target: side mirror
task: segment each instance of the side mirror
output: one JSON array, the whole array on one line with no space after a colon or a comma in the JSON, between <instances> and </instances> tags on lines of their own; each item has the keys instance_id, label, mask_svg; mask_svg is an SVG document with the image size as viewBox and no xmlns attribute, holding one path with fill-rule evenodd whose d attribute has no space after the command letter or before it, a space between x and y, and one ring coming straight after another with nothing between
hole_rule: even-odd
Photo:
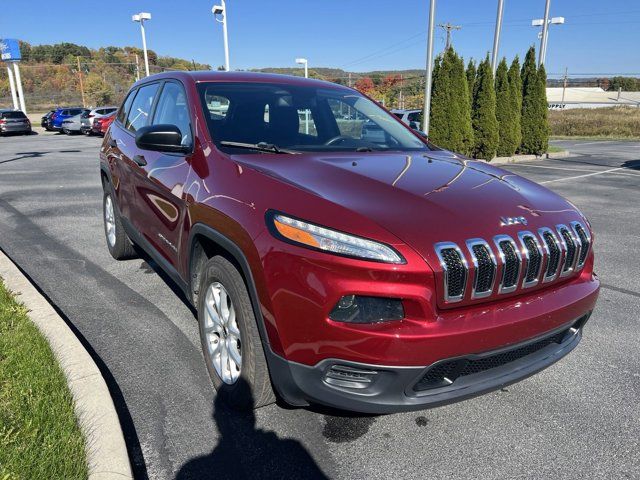
<instances>
[{"instance_id":1,"label":"side mirror","mask_svg":"<svg viewBox=\"0 0 640 480\"><path fill-rule=\"evenodd\" d=\"M138 148L145 150L176 153L187 153L191 150L190 146L182 145L182 134L180 130L176 125L166 124L160 124L156 125L152 125L140 128L136 132L135 141Z\"/></svg>"},{"instance_id":2,"label":"side mirror","mask_svg":"<svg viewBox=\"0 0 640 480\"><path fill-rule=\"evenodd\" d=\"M426 133L416 128L413 128L414 132L416 133L420 136L426 139L428 139L428 137Z\"/></svg>"}]
</instances>

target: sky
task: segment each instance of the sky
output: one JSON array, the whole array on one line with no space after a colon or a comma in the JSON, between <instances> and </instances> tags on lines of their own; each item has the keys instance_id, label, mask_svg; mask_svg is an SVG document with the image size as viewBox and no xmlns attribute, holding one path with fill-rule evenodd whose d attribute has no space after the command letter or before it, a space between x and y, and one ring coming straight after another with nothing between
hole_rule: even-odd
<instances>
[{"instance_id":1,"label":"sky","mask_svg":"<svg viewBox=\"0 0 640 480\"><path fill-rule=\"evenodd\" d=\"M227 0L231 69L296 66L294 59L301 56L308 58L310 67L336 67L355 72L394 69L425 68L429 0ZM224 63L222 27L212 19L211 8L216 0L106 0L89 2L85 0L0 0L0 38L18 38L33 44L71 42L95 48L107 46L141 46L140 27L131 21L131 14L142 11L151 12L153 19L146 24L148 47L160 54L195 60L215 67ZM546 67L551 76L562 74L567 67L570 76L585 74L640 74L640 0L551 0L551 16L565 16L566 24L550 26ZM448 22L463 27L452 34L453 45L464 58L483 58L492 48L497 0L436 0L436 24ZM529 46L536 43L538 29L530 25L531 19L544 17L544 0L505 0L503 28L499 55L510 58L519 53L521 60ZM434 46L436 53L444 48L444 32L437 28Z\"/></svg>"}]
</instances>

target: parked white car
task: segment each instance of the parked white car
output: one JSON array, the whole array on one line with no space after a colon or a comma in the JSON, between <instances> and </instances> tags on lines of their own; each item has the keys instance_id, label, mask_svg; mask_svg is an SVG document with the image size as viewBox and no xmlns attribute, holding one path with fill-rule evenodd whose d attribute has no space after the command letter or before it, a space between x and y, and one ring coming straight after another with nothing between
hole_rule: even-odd
<instances>
[{"instance_id":1,"label":"parked white car","mask_svg":"<svg viewBox=\"0 0 640 480\"><path fill-rule=\"evenodd\" d=\"M421 130L422 119L422 115L423 111L420 109L410 109L406 110L396 109L392 109L391 112L398 118L413 129L417 130Z\"/></svg>"},{"instance_id":2,"label":"parked white car","mask_svg":"<svg viewBox=\"0 0 640 480\"><path fill-rule=\"evenodd\" d=\"M61 129L62 133L69 135L76 134L81 132L82 124L82 117L88 113L88 110L84 110L83 113L70 117L64 120L61 125Z\"/></svg>"},{"instance_id":3,"label":"parked white car","mask_svg":"<svg viewBox=\"0 0 640 480\"><path fill-rule=\"evenodd\" d=\"M85 118L87 118L91 127L93 125L93 121L97 118L101 118L109 115L117 110L119 108L116 106L104 106L100 107L96 107L89 111Z\"/></svg>"}]
</instances>

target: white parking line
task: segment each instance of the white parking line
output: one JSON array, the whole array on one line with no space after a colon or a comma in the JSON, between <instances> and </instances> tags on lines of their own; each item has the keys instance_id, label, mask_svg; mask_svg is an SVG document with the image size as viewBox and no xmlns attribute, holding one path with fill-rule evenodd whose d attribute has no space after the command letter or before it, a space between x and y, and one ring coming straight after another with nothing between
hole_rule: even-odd
<instances>
[{"instance_id":1,"label":"white parking line","mask_svg":"<svg viewBox=\"0 0 640 480\"><path fill-rule=\"evenodd\" d=\"M547 184L562 181L572 180L582 178L598 175L605 174L621 170L628 167L619 167L617 168L611 169L587 174L583 175L568 177L551 180L540 182L538 183L543 184Z\"/></svg>"},{"instance_id":2,"label":"white parking line","mask_svg":"<svg viewBox=\"0 0 640 480\"><path fill-rule=\"evenodd\" d=\"M524 164L517 165L510 165L513 166L517 166L525 168L529 167L534 168L548 169L568 171L579 172L598 173L602 172L596 170L580 168L557 167L549 166L538 165ZM634 176L640 176L640 174L627 173L621 172L608 172L613 175ZM629 167L620 167L625 169Z\"/></svg>"}]
</instances>

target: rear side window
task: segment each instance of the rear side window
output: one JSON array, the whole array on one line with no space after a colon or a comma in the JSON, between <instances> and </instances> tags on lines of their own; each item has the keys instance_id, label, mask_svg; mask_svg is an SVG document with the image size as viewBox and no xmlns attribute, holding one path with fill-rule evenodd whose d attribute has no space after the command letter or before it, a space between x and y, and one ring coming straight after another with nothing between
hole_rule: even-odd
<instances>
[{"instance_id":1,"label":"rear side window","mask_svg":"<svg viewBox=\"0 0 640 480\"><path fill-rule=\"evenodd\" d=\"M74 116L83 113L83 110L79 109L71 109L73 110L69 110L68 115Z\"/></svg>"},{"instance_id":2,"label":"rear side window","mask_svg":"<svg viewBox=\"0 0 640 480\"><path fill-rule=\"evenodd\" d=\"M192 146L191 128L189 110L187 102L186 94L183 87L177 83L171 82L166 82L163 88L156 108L154 116L153 124L170 124L178 127L182 135L182 145L188 146Z\"/></svg>"},{"instance_id":3,"label":"rear side window","mask_svg":"<svg viewBox=\"0 0 640 480\"><path fill-rule=\"evenodd\" d=\"M148 125L150 121L150 114L159 86L158 82L140 87L132 103L129 111L127 117L125 128L133 132L137 131L138 129Z\"/></svg>"},{"instance_id":4,"label":"rear side window","mask_svg":"<svg viewBox=\"0 0 640 480\"><path fill-rule=\"evenodd\" d=\"M125 100L118 113L117 117L117 121L124 125L126 117L135 96L137 90L135 90L130 92Z\"/></svg>"}]
</instances>

